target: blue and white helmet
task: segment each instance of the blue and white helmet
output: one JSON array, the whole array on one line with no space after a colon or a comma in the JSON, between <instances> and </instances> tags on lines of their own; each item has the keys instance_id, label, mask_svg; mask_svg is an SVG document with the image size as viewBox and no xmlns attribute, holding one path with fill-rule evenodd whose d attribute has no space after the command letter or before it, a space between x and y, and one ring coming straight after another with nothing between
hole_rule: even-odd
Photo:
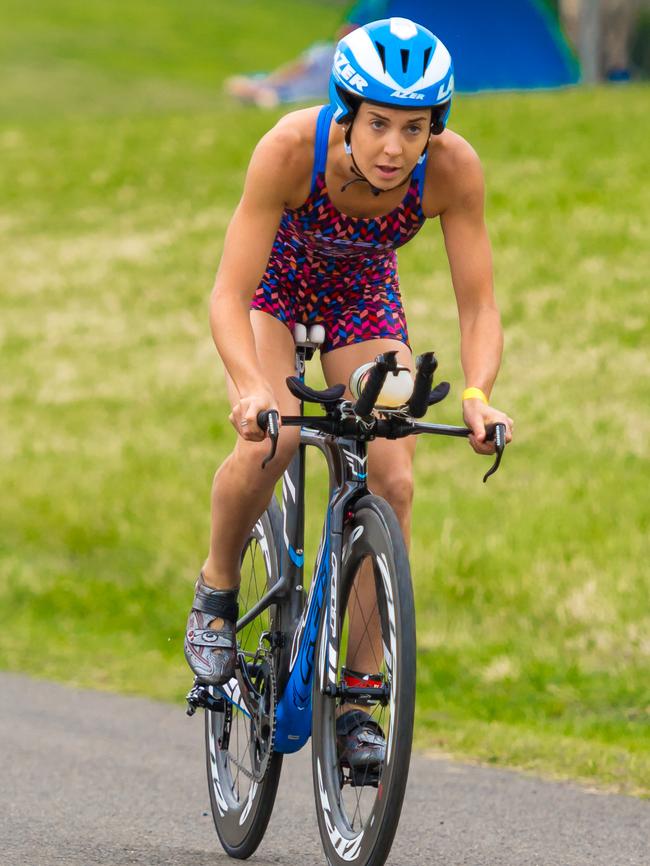
<instances>
[{"instance_id":1,"label":"blue and white helmet","mask_svg":"<svg viewBox=\"0 0 650 866\"><path fill-rule=\"evenodd\" d=\"M434 133L443 132L449 114L454 85L453 62L445 45L426 28L408 19L394 17L372 22L351 32L338 42L330 80L330 100L334 110L334 118L339 124L351 120L354 116L359 99L393 107L407 108L440 106L440 111L435 113L431 128Z\"/></svg>"}]
</instances>

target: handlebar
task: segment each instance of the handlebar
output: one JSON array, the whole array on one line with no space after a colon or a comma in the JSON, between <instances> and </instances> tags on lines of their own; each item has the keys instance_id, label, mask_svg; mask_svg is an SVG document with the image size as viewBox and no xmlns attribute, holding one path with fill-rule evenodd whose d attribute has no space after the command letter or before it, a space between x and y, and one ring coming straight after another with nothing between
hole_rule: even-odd
<instances>
[{"instance_id":1,"label":"handlebar","mask_svg":"<svg viewBox=\"0 0 650 866\"><path fill-rule=\"evenodd\" d=\"M404 408L405 412L378 417L372 413L387 376L398 371L397 351L389 351L377 356L358 399L354 405L347 404L351 414L341 412L343 385L323 391L314 391L292 378L287 380L291 392L300 399L320 403L326 410L326 416L284 416L281 423L288 426L306 426L323 433L340 437L369 441L374 438L396 439L423 433L467 438L473 431L469 428L424 423L415 420L424 416L428 406L443 399L449 391L449 384L443 381L432 391L433 376L438 364L434 352L425 353L417 357L415 381L410 399ZM256 421L261 430L268 432L271 443L270 451L261 465L264 469L276 454L279 433L280 417L276 409L258 413ZM486 425L486 442L494 441L496 457L493 465L483 478L484 482L499 469L506 442L506 425L500 423Z\"/></svg>"},{"instance_id":2,"label":"handlebar","mask_svg":"<svg viewBox=\"0 0 650 866\"><path fill-rule=\"evenodd\" d=\"M433 378L438 362L433 352L427 352L417 357L416 362L416 375L412 394L407 407L409 414L415 418L420 418L425 415L429 405L429 398L432 390Z\"/></svg>"},{"instance_id":3,"label":"handlebar","mask_svg":"<svg viewBox=\"0 0 650 866\"><path fill-rule=\"evenodd\" d=\"M466 438L473 432L470 428L423 423L406 418L393 418L389 419L373 418L372 422L363 429L359 428L356 417L335 418L331 415L321 416L282 416L282 423L286 426L306 426L324 433L343 437L364 439L381 438L395 439L424 433L462 438ZM279 414L275 409L258 413L257 420L258 426L269 434L271 444L269 452L262 464L262 469L272 460L276 453L279 434ZM486 425L486 441L494 441L496 457L493 465L483 477L483 483L499 469L506 442L506 428L503 423Z\"/></svg>"}]
</instances>

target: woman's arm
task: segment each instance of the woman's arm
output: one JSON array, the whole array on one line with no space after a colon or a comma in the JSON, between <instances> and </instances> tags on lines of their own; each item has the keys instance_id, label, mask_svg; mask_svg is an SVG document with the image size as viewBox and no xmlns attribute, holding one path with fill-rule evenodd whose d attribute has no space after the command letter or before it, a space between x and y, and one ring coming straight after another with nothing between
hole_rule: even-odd
<instances>
[{"instance_id":1,"label":"woman's arm","mask_svg":"<svg viewBox=\"0 0 650 866\"><path fill-rule=\"evenodd\" d=\"M494 293L491 250L484 215L484 183L480 163L474 151L463 142L464 147L456 168L454 189L448 206L440 216L458 309L461 338L461 362L464 370L466 387L480 388L488 399L498 373L503 349L503 337L498 309ZM508 442L511 437L512 419L478 399L463 400L464 421L475 431L470 440L476 451L489 453L494 447L485 444L485 423L506 423Z\"/></svg>"},{"instance_id":2,"label":"woman's arm","mask_svg":"<svg viewBox=\"0 0 650 866\"><path fill-rule=\"evenodd\" d=\"M266 267L272 246L288 196L287 191L296 186L296 171L300 169L295 156L299 143L299 135L291 130L275 128L261 141L254 152L247 174L243 194L227 230L222 257L211 296L210 309L210 324L216 347L240 397L239 403L232 408L239 432L247 438L261 438L255 420L258 411L276 407L275 398L258 361L250 318L250 303ZM238 424L246 417L249 430L243 431Z\"/></svg>"}]
</instances>

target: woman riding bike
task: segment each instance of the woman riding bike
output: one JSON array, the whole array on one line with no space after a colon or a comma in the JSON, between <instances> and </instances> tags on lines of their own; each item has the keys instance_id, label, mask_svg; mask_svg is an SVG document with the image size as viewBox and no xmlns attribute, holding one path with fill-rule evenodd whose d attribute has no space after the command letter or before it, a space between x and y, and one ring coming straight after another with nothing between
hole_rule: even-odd
<instances>
[{"instance_id":1,"label":"woman riding bike","mask_svg":"<svg viewBox=\"0 0 650 866\"><path fill-rule=\"evenodd\" d=\"M320 354L327 384L347 382L353 370L385 351L397 350L399 363L413 367L397 274L396 249L414 237L427 219L440 218L459 315L462 363L466 384L462 404L464 422L474 431L469 440L476 453L491 454L495 446L485 442L485 424L505 423L510 442L513 420L488 403L502 354L502 330L494 295L490 246L484 219L484 186L479 158L465 139L446 128L453 92L453 65L448 50L430 31L404 18L373 22L345 36L338 45L331 74L329 105L288 113L261 139L252 156L241 198L228 229L210 305L211 331L227 372L232 424L238 434L234 450L217 471L213 484L210 550L197 582L185 640L185 656L198 681L219 686L235 673L240 551L252 526L264 511L300 440L297 428L282 428L275 458L261 470L267 447L256 419L260 411L274 409L283 414L297 414L298 404L284 383L294 371L295 348L291 330L297 322L324 325L326 335ZM412 465L416 436L394 441L379 439L369 443L369 488L392 505L408 545L413 487ZM350 763L375 764L383 760L383 733L359 704L343 706L337 725L341 748L347 750ZM352 622L346 664L350 682L374 676L379 650L362 624ZM357 579L359 595L374 592L372 577L362 572Z\"/></svg>"}]
</instances>

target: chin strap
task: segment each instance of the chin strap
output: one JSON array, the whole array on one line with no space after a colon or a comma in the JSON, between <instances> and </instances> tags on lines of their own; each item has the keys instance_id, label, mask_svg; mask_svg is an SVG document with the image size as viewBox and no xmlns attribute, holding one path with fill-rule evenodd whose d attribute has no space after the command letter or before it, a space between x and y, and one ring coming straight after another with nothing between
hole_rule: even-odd
<instances>
[{"instance_id":1,"label":"chin strap","mask_svg":"<svg viewBox=\"0 0 650 866\"><path fill-rule=\"evenodd\" d=\"M352 158L351 172L357 176L343 184L341 188L341 192L345 192L349 186L358 182L364 182L369 185L371 193L376 197L380 195L380 193L389 191L391 190L383 190L376 187L367 179L359 169L350 151L350 155ZM407 181L403 181L399 186L403 185ZM390 188L395 190L396 187ZM407 180L411 177L410 177L405 179Z\"/></svg>"}]
</instances>

